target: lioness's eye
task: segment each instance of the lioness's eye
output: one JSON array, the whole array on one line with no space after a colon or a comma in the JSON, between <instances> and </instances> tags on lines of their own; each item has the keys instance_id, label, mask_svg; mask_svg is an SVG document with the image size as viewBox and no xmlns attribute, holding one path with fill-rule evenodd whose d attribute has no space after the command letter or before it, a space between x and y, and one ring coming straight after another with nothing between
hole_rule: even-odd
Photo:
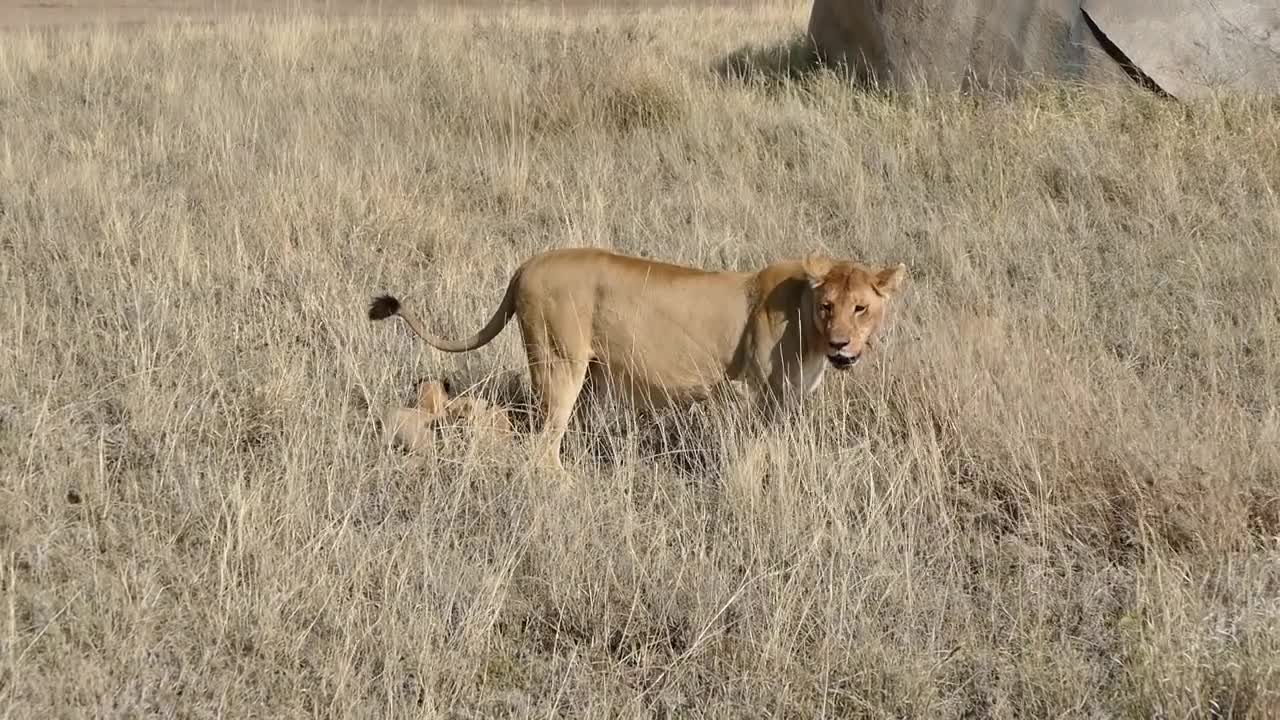
<instances>
[{"instance_id":1,"label":"lioness's eye","mask_svg":"<svg viewBox=\"0 0 1280 720\"><path fill-rule=\"evenodd\" d=\"M824 312L829 312L833 309L833 305L830 301L822 303L821 308Z\"/></svg>"},{"instance_id":2,"label":"lioness's eye","mask_svg":"<svg viewBox=\"0 0 1280 720\"><path fill-rule=\"evenodd\" d=\"M862 305L857 305L854 310L855 314L861 314L866 311L866 306Z\"/></svg>"}]
</instances>

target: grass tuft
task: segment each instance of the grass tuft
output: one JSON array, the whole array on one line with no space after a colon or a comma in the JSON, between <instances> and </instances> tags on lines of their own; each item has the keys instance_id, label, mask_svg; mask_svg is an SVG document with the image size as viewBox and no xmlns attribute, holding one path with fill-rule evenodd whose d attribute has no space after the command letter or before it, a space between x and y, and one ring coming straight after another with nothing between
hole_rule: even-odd
<instances>
[{"instance_id":1,"label":"grass tuft","mask_svg":"<svg viewBox=\"0 0 1280 720\"><path fill-rule=\"evenodd\" d=\"M430 14L394 22L285 17L9 34L0 49L0 580L0 704L17 717L98 714L425 716L459 714L908 716L923 717L1265 716L1280 704L1280 264L1280 109L1272 99L1226 97L1183 105L1120 89L1032 86L1012 98L861 94L833 71L716 74L744 47L785 70L807 7ZM815 249L909 268L881 347L852 374L831 378L791 424L760 430L715 412L646 418L589 406L566 441L566 461L584 480L567 490L531 471L528 445L464 431L417 458L385 448L367 410L408 400L418 379L440 376L509 401L520 395L524 358L515 327L475 354L437 354L396 324L369 322L370 298L392 292L448 337L470 334L490 315L513 268L533 251L573 245L602 246L709 267L743 269Z\"/></svg>"}]
</instances>

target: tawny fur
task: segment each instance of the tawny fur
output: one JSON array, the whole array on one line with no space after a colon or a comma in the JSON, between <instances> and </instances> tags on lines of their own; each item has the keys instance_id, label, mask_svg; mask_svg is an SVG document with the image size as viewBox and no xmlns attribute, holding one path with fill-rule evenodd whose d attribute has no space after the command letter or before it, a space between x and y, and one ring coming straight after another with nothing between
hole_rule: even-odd
<instances>
[{"instance_id":1,"label":"tawny fur","mask_svg":"<svg viewBox=\"0 0 1280 720\"><path fill-rule=\"evenodd\" d=\"M487 345L515 316L520 326L529 366L531 386L541 417L550 462L561 471L560 448L574 405L586 384L604 383L638 402L657 407L673 401L706 398L734 380L749 384L768 409L815 390L828 365L845 370L857 362L882 324L887 302L906 277L904 264L875 268L858 262L814 256L778 261L757 272L716 272L623 255L595 248L549 250L531 257L514 271L500 304L483 329L465 340L453 341L435 336L392 295L375 298L368 312L373 321L399 314L417 335L437 349L459 353Z\"/></svg>"},{"instance_id":2,"label":"tawny fur","mask_svg":"<svg viewBox=\"0 0 1280 720\"><path fill-rule=\"evenodd\" d=\"M417 392L417 405L413 407L392 406L387 408L383 418L384 440L414 452L421 452L436 440L438 431L446 426L457 426L511 433L512 426L507 413L502 407L491 404L481 398L463 397L451 398L451 389L445 381L427 380L419 384Z\"/></svg>"}]
</instances>

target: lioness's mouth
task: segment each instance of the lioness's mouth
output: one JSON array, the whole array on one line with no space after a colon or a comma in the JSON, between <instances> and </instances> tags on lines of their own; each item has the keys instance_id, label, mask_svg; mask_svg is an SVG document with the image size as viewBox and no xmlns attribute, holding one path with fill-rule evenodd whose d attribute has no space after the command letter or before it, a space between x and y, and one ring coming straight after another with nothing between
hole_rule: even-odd
<instances>
[{"instance_id":1,"label":"lioness's mouth","mask_svg":"<svg viewBox=\"0 0 1280 720\"><path fill-rule=\"evenodd\" d=\"M841 354L836 354L832 355L828 355L828 359L832 366L841 370L848 369L857 363L859 356L852 356Z\"/></svg>"}]
</instances>

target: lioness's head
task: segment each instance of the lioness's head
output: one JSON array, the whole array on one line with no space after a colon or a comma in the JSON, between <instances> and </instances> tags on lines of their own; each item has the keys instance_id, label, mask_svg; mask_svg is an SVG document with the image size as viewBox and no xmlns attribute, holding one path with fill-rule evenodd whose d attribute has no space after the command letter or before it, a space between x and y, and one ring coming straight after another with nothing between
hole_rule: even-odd
<instances>
[{"instance_id":1,"label":"lioness's head","mask_svg":"<svg viewBox=\"0 0 1280 720\"><path fill-rule=\"evenodd\" d=\"M804 261L804 269L812 291L812 310L818 338L823 343L827 357L832 366L841 370L850 368L857 362L882 322L887 302L906 276L905 264L876 268L856 263L811 256Z\"/></svg>"}]
</instances>

